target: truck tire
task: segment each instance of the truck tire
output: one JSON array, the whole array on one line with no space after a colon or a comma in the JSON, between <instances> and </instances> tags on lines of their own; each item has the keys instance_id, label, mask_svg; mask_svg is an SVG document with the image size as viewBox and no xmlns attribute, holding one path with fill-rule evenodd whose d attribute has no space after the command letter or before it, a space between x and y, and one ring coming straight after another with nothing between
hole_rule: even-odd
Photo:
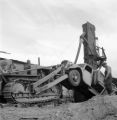
<instances>
[{"instance_id":1,"label":"truck tire","mask_svg":"<svg viewBox=\"0 0 117 120\"><path fill-rule=\"evenodd\" d=\"M67 76L69 76L68 80L70 84L74 87L80 86L79 85L81 81L81 76L78 70L73 70L75 69L71 70L70 69L69 75Z\"/></svg>"}]
</instances>

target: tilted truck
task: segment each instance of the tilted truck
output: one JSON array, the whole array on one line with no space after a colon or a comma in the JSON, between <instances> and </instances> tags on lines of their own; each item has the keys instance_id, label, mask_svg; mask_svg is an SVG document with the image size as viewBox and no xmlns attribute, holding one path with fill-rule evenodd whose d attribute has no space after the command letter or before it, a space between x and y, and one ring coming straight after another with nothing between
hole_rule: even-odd
<instances>
[{"instance_id":1,"label":"tilted truck","mask_svg":"<svg viewBox=\"0 0 117 120\"><path fill-rule=\"evenodd\" d=\"M8 73L3 73L2 70L0 75L1 87L0 89L1 97L0 96L1 101L5 101L9 103L15 103L15 104L19 103L23 104L27 103L30 104L37 103L35 104L41 103L45 103L49 101L51 101L55 99L62 99L62 86L63 86L69 90L73 90L75 92L74 93L73 97L75 102L79 102L87 100L93 96L98 95L102 95L107 94L104 84L104 77L103 73L101 73L100 69L103 62L107 59L103 48L101 48L98 46L96 46L96 39L97 39L95 35L95 26L88 22L83 25L83 34L80 36L79 45L76 57L74 63L67 60L62 61L61 64L49 67L40 67L33 69L28 69L28 72L29 71L38 70L38 74L36 75L31 74L31 75L26 74L22 74L27 70L19 71ZM81 46L83 43L84 49L84 63L77 64ZM117 94L117 89L115 84L114 83L112 84L113 88L113 94ZM101 50L102 54L99 54Z\"/></svg>"}]
</instances>

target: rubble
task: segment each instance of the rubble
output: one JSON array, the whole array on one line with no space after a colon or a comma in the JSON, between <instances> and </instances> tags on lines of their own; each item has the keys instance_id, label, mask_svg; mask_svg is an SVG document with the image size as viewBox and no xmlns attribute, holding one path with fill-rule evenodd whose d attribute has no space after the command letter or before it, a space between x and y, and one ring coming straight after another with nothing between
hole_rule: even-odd
<instances>
[{"instance_id":1,"label":"rubble","mask_svg":"<svg viewBox=\"0 0 117 120\"><path fill-rule=\"evenodd\" d=\"M113 96L115 95L111 96L97 96L85 102L80 103L76 103L62 104L59 106L54 107L50 105L51 106L46 106L42 108L36 107L21 108L17 107L13 107L9 106L2 108L0 108L0 120L117 120L117 96Z\"/></svg>"}]
</instances>

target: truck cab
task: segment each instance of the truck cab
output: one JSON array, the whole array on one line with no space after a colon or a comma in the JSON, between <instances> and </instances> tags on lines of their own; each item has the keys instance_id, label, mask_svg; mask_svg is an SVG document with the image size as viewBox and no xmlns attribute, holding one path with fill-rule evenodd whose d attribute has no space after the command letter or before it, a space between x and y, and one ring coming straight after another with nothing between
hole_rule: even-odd
<instances>
[{"instance_id":1,"label":"truck cab","mask_svg":"<svg viewBox=\"0 0 117 120\"><path fill-rule=\"evenodd\" d=\"M92 97L93 96L97 95L104 94L106 90L105 89L104 82L103 84L104 78L104 77L103 73L98 70L94 70L91 66L86 63L82 64L72 64L74 65L70 66L68 72L69 70L68 77L69 75L68 80L69 84L73 87L71 87L74 91L74 99L77 99L74 101L78 102L80 98L80 102L88 99Z\"/></svg>"}]
</instances>

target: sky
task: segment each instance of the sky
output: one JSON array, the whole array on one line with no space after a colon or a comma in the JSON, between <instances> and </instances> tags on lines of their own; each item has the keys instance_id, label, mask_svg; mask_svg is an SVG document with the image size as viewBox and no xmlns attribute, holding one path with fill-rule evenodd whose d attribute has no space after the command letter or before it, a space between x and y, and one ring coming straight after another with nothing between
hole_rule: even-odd
<instances>
[{"instance_id":1,"label":"sky","mask_svg":"<svg viewBox=\"0 0 117 120\"><path fill-rule=\"evenodd\" d=\"M116 25L117 19L117 0L0 0L0 51L6 51L12 54L4 54L0 53L1 57L25 61L28 59L30 59L32 63L37 63L37 58L40 57L41 65L46 65L44 66L59 64L63 60L67 59L73 62L75 58L78 46L79 41L79 37L82 33L82 25L88 21L96 26L96 35L98 38L99 45L104 47L107 57L107 62L112 68L112 73L114 77L117 77L117 56L116 51L117 53L117 47L116 43L117 39L117 23ZM83 50L81 50L80 56L78 62L79 63L83 62Z\"/></svg>"}]
</instances>

